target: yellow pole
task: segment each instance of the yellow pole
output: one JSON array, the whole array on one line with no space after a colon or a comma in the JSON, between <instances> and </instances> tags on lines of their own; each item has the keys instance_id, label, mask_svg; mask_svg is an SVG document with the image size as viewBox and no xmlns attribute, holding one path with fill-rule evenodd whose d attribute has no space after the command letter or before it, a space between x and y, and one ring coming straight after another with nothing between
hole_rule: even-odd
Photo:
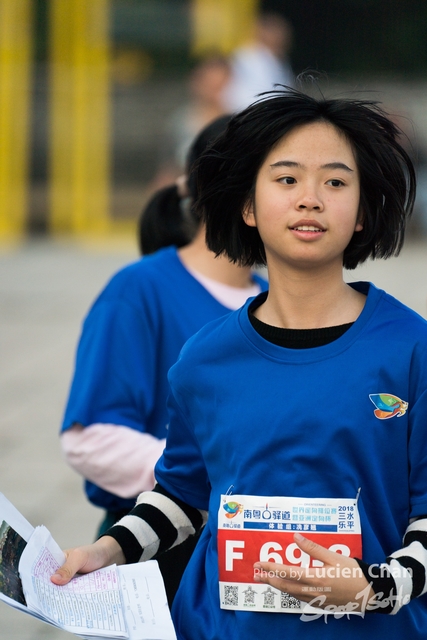
<instances>
[{"instance_id":1,"label":"yellow pole","mask_svg":"<svg viewBox=\"0 0 427 640\"><path fill-rule=\"evenodd\" d=\"M109 27L109 0L51 0L50 26L51 40L51 92L50 103L51 133L50 137L51 225L54 232L71 232L75 234L100 235L109 229L109 210L110 156Z\"/></svg>"},{"instance_id":2,"label":"yellow pole","mask_svg":"<svg viewBox=\"0 0 427 640\"><path fill-rule=\"evenodd\" d=\"M227 55L236 47L249 40L252 36L255 18L259 9L259 0L192 0L192 18L193 36L192 51L194 55L201 56L214 52L218 52Z\"/></svg>"},{"instance_id":3,"label":"yellow pole","mask_svg":"<svg viewBox=\"0 0 427 640\"><path fill-rule=\"evenodd\" d=\"M31 89L32 21L32 0L0 0L0 238L4 239L18 237L24 233L28 206L28 170L29 148L29 113Z\"/></svg>"}]
</instances>

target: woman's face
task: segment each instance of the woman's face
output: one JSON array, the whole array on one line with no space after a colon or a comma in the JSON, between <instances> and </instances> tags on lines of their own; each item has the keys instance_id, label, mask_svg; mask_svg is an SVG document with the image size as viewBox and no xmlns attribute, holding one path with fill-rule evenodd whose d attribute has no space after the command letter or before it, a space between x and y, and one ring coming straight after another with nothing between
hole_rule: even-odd
<instances>
[{"instance_id":1,"label":"woman's face","mask_svg":"<svg viewBox=\"0 0 427 640\"><path fill-rule=\"evenodd\" d=\"M362 230L359 211L360 191L359 171L351 145L344 135L330 123L316 122L296 127L283 137L268 154L257 175L254 200L245 207L243 215L246 224L257 228L264 244L269 270L275 265L287 265L293 268L306 270L324 265L335 265L342 270L343 254L355 231Z\"/></svg>"}]
</instances>

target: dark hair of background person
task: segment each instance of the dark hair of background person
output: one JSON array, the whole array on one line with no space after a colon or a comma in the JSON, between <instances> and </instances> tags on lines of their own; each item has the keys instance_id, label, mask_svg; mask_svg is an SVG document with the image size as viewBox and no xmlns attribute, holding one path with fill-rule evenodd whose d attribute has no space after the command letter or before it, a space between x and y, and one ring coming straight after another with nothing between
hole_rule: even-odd
<instances>
[{"instance_id":1,"label":"dark hair of background person","mask_svg":"<svg viewBox=\"0 0 427 640\"><path fill-rule=\"evenodd\" d=\"M302 92L286 89L263 94L262 98L232 118L227 128L227 134L219 136L198 162L196 178L200 195L195 205L206 222L207 246L218 255L225 254L233 261L242 265L265 264L265 250L257 229L246 225L242 216L243 209L255 197L255 185L258 172L267 155L283 136L296 127L316 122L329 123L344 134L353 149L360 176L360 209L364 229L354 234L344 253L343 266L348 269L353 269L368 258L386 258L398 254L403 244L405 227L414 205L416 180L414 166L408 154L398 141L400 131L377 102L351 99L316 99Z\"/></svg>"},{"instance_id":2,"label":"dark hair of background person","mask_svg":"<svg viewBox=\"0 0 427 640\"><path fill-rule=\"evenodd\" d=\"M142 255L148 255L164 247L174 245L179 248L188 244L193 238L200 224L200 218L191 203L197 199L197 186L193 169L199 158L216 138L225 131L232 115L225 115L216 119L204 128L196 137L189 150L186 163L188 196L184 197L180 195L176 183L160 189L153 194L141 213L138 223L138 239L139 249Z\"/></svg>"}]
</instances>

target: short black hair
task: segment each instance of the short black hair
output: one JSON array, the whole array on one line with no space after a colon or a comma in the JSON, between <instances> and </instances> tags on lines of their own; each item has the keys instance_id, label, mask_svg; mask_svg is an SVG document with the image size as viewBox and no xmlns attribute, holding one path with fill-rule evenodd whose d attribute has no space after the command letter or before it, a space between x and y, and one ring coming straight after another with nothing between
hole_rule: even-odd
<instances>
[{"instance_id":1,"label":"short black hair","mask_svg":"<svg viewBox=\"0 0 427 640\"><path fill-rule=\"evenodd\" d=\"M201 130L193 141L188 152L186 163L187 182L189 197L181 197L176 184L164 187L152 194L140 215L138 223L137 236L140 253L146 255L153 253L164 247L173 245L179 248L189 244L194 237L201 222L200 217L191 203L197 199L197 185L192 172L193 166L217 136L224 132L232 116L226 113L212 121Z\"/></svg>"},{"instance_id":2,"label":"short black hair","mask_svg":"<svg viewBox=\"0 0 427 640\"><path fill-rule=\"evenodd\" d=\"M199 159L209 148L216 138L222 134L226 129L232 117L230 113L218 117L201 130L193 141L187 155L186 161L187 183L189 193L194 202L198 196L197 184L194 173L194 170Z\"/></svg>"},{"instance_id":3,"label":"short black hair","mask_svg":"<svg viewBox=\"0 0 427 640\"><path fill-rule=\"evenodd\" d=\"M188 244L194 235L197 225L186 219L183 210L182 199L179 194L177 186L175 184L161 188L150 197L141 214L138 225L137 234L139 248L141 255L148 255L155 252L164 247L173 245L179 248Z\"/></svg>"},{"instance_id":4,"label":"short black hair","mask_svg":"<svg viewBox=\"0 0 427 640\"><path fill-rule=\"evenodd\" d=\"M414 206L416 180L414 167L408 154L398 139L401 133L378 102L346 98L315 98L299 91L285 88L281 90L262 94L261 98L231 119L226 130L199 160L196 169L198 199L195 205L206 222L206 238L208 247L217 255L226 254L231 261L244 265L266 264L265 250L257 229L246 225L242 216L243 209L254 197L257 174L267 155L283 136L296 127L315 122L328 122L345 135L353 150L360 175L360 209L363 213L363 230L354 234L344 253L343 266L348 269L353 269L368 258L386 258L399 253L403 243L406 223Z\"/></svg>"}]
</instances>

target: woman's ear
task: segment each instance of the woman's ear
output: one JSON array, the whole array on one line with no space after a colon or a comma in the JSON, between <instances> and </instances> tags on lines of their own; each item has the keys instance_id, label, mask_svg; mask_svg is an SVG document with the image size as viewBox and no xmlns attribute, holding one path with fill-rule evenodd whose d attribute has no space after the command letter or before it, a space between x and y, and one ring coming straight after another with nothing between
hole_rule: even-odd
<instances>
[{"instance_id":1,"label":"woman's ear","mask_svg":"<svg viewBox=\"0 0 427 640\"><path fill-rule=\"evenodd\" d=\"M257 226L256 221L254 207L253 199L251 197L246 203L243 209L242 216L244 221L247 225L251 227L255 227Z\"/></svg>"},{"instance_id":2,"label":"woman's ear","mask_svg":"<svg viewBox=\"0 0 427 640\"><path fill-rule=\"evenodd\" d=\"M354 231L357 232L361 232L359 231L363 230L363 225L365 216L363 210L359 209L358 217L357 217L355 229Z\"/></svg>"},{"instance_id":3,"label":"woman's ear","mask_svg":"<svg viewBox=\"0 0 427 640\"><path fill-rule=\"evenodd\" d=\"M189 190L188 187L188 180L186 175L182 175L177 178L176 177L175 183L177 187L178 193L178 194L181 198L185 198L189 196L190 196Z\"/></svg>"}]
</instances>

